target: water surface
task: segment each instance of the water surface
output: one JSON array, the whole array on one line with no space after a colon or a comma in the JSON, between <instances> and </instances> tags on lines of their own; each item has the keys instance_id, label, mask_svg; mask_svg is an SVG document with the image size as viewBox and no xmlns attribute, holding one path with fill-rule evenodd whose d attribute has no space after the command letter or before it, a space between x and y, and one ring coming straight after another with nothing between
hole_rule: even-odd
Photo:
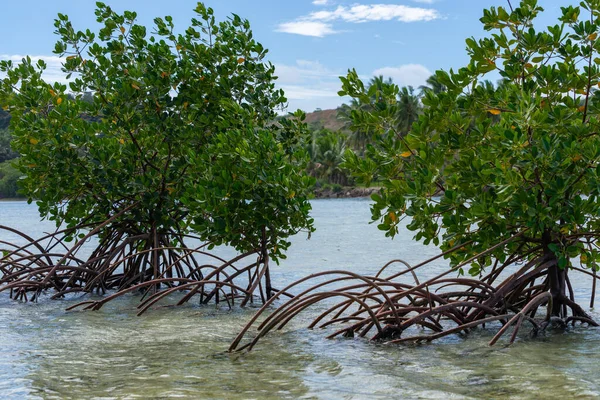
<instances>
[{"instance_id":1,"label":"water surface","mask_svg":"<svg viewBox=\"0 0 600 400\"><path fill-rule=\"evenodd\" d=\"M140 317L135 316L136 297L114 301L98 312L64 312L76 300L44 301L37 304L17 304L0 295L0 398L33 398L157 398L180 397L211 399L249 399L310 398L327 399L402 398L406 399L521 398L591 398L600 396L599 361L600 329L579 328L565 334L555 333L540 339L529 339L524 335L513 347L486 346L494 332L478 332L466 338L454 336L432 344L413 346L388 346L372 344L360 339L325 340L323 332L306 330L307 321L319 310L309 310L284 330L268 335L251 353L231 354L226 352L230 342L255 310L229 310L191 304L181 308L158 308ZM372 275L391 258L403 258L412 264L436 254L436 249L411 242L412 234L404 230L394 241L387 238L369 223L370 216L368 200L314 200L312 209L318 231L307 241L305 236L295 237L287 260L273 270L273 281L279 287L308 274L328 269L345 269ZM51 223L40 222L35 206L20 202L0 202L0 224L17 227L36 237L55 229ZM580 304L585 304L590 294L589 281L574 279ZM424 272L433 275L446 267L441 261Z\"/></svg>"}]
</instances>

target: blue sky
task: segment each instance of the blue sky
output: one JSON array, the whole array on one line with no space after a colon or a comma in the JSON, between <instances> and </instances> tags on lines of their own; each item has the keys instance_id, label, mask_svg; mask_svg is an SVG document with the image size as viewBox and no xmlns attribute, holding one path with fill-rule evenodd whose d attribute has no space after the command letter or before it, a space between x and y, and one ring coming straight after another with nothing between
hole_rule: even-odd
<instances>
[{"instance_id":1,"label":"blue sky","mask_svg":"<svg viewBox=\"0 0 600 400\"><path fill-rule=\"evenodd\" d=\"M213 8L218 18L222 20L233 12L249 20L253 29L255 38L270 50L269 60L277 67L278 85L286 91L290 110L300 108L307 110L334 108L343 102L336 94L340 86L338 77L353 67L365 78L379 74L392 77L397 84L419 86L435 69L461 68L467 61L464 39L471 36L480 37L485 34L479 21L483 9L492 6L507 6L507 0L217 0L208 0L204 3ZM0 59L19 59L23 54L45 58L49 65L47 80L61 80L60 60L52 55L55 40L53 21L59 12L70 16L76 28L84 29L98 26L94 17L95 0L30 0L22 2L12 1L2 5L2 23L0 27ZM197 0L106 0L116 11L133 10L138 12L139 23L151 26L153 17L171 15L178 26L187 27ZM538 0L546 10L539 23L543 25L554 24L562 6L577 3L573 0Z\"/></svg>"}]
</instances>

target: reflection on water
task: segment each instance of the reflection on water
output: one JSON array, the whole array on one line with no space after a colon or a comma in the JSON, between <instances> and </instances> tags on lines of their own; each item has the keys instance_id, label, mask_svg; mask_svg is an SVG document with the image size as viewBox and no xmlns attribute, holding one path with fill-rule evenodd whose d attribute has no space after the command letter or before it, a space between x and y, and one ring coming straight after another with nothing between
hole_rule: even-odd
<instances>
[{"instance_id":1,"label":"reflection on water","mask_svg":"<svg viewBox=\"0 0 600 400\"><path fill-rule=\"evenodd\" d=\"M566 334L556 333L534 340L524 337L513 347L486 346L494 332L478 332L465 339L456 335L430 345L394 346L373 345L360 339L325 340L323 332L305 330L306 323L319 309L311 309L283 331L270 334L249 354L228 354L226 350L231 340L252 314L252 309L230 311L213 307L159 308L141 317L135 317L136 298L124 298L96 312L65 312L64 308L76 300L17 305L0 296L0 398L154 398L177 397L228 399L313 398L335 399L344 398L590 398L600 396L598 353L600 329L579 328ZM371 274L391 258L401 257L412 263L435 254L435 249L410 242L410 233L391 241L383 237L373 225L369 225L368 201L333 200L313 202L317 231L310 241L298 236L285 263L272 272L279 287L304 275L325 269L344 268ZM34 237L52 229L52 224L38 224L35 208L22 203L2 202L0 206L0 224L23 228ZM589 296L589 286L585 280L574 280L582 305ZM433 274L445 267L441 262L427 272Z\"/></svg>"}]
</instances>

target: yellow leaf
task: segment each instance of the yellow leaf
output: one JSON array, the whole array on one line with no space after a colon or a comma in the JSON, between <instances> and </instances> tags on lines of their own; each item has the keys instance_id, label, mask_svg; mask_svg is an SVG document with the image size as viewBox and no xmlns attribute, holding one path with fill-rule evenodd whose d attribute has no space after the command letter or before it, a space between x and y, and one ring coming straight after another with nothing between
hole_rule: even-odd
<instances>
[{"instance_id":1,"label":"yellow leaf","mask_svg":"<svg viewBox=\"0 0 600 400\"><path fill-rule=\"evenodd\" d=\"M125 140L121 138L120 140L119 138L119 143L123 145L125 142Z\"/></svg>"},{"instance_id":2,"label":"yellow leaf","mask_svg":"<svg viewBox=\"0 0 600 400\"><path fill-rule=\"evenodd\" d=\"M586 91L582 89L578 89L576 92L579 94L585 95L586 93Z\"/></svg>"},{"instance_id":3,"label":"yellow leaf","mask_svg":"<svg viewBox=\"0 0 600 400\"><path fill-rule=\"evenodd\" d=\"M586 108L585 105L581 105L583 106L578 107L578 111L580 112L584 112Z\"/></svg>"},{"instance_id":4,"label":"yellow leaf","mask_svg":"<svg viewBox=\"0 0 600 400\"><path fill-rule=\"evenodd\" d=\"M125 29L122 25L120 28L121 33L124 34L125 33Z\"/></svg>"},{"instance_id":5,"label":"yellow leaf","mask_svg":"<svg viewBox=\"0 0 600 400\"><path fill-rule=\"evenodd\" d=\"M411 156L412 154L412 152L410 151L406 151L402 153L401 152L400 156L406 158Z\"/></svg>"},{"instance_id":6,"label":"yellow leaf","mask_svg":"<svg viewBox=\"0 0 600 400\"><path fill-rule=\"evenodd\" d=\"M488 112L493 115L499 115L501 114L501 110L497 109L489 109Z\"/></svg>"},{"instance_id":7,"label":"yellow leaf","mask_svg":"<svg viewBox=\"0 0 600 400\"><path fill-rule=\"evenodd\" d=\"M131 85L134 89L139 90L140 90L140 88L137 84L133 83Z\"/></svg>"},{"instance_id":8,"label":"yellow leaf","mask_svg":"<svg viewBox=\"0 0 600 400\"><path fill-rule=\"evenodd\" d=\"M581 160L582 156L578 154L574 156L573 155L572 160L573 162L577 162L577 161Z\"/></svg>"},{"instance_id":9,"label":"yellow leaf","mask_svg":"<svg viewBox=\"0 0 600 400\"><path fill-rule=\"evenodd\" d=\"M2 106L2 108L5 112L6 111L10 108L9 107L8 105L4 105L6 106Z\"/></svg>"},{"instance_id":10,"label":"yellow leaf","mask_svg":"<svg viewBox=\"0 0 600 400\"><path fill-rule=\"evenodd\" d=\"M176 44L176 48L178 52L179 51L183 48L182 46L178 44L177 46Z\"/></svg>"},{"instance_id":11,"label":"yellow leaf","mask_svg":"<svg viewBox=\"0 0 600 400\"><path fill-rule=\"evenodd\" d=\"M60 96L56 101L57 105L60 105L62 103L62 99Z\"/></svg>"},{"instance_id":12,"label":"yellow leaf","mask_svg":"<svg viewBox=\"0 0 600 400\"><path fill-rule=\"evenodd\" d=\"M166 72L161 72L161 77L164 78L168 76L169 74Z\"/></svg>"},{"instance_id":13,"label":"yellow leaf","mask_svg":"<svg viewBox=\"0 0 600 400\"><path fill-rule=\"evenodd\" d=\"M295 192L291 192L289 196L288 197L289 199L293 199L295 196Z\"/></svg>"},{"instance_id":14,"label":"yellow leaf","mask_svg":"<svg viewBox=\"0 0 600 400\"><path fill-rule=\"evenodd\" d=\"M183 105L184 109L188 109L187 108L189 104L188 102L184 102Z\"/></svg>"},{"instance_id":15,"label":"yellow leaf","mask_svg":"<svg viewBox=\"0 0 600 400\"><path fill-rule=\"evenodd\" d=\"M239 64L243 63L245 60L245 58L241 57L237 59L238 64Z\"/></svg>"},{"instance_id":16,"label":"yellow leaf","mask_svg":"<svg viewBox=\"0 0 600 400\"><path fill-rule=\"evenodd\" d=\"M68 56L66 59L67 61L73 59L77 57L76 55L70 55L72 56Z\"/></svg>"},{"instance_id":17,"label":"yellow leaf","mask_svg":"<svg viewBox=\"0 0 600 400\"><path fill-rule=\"evenodd\" d=\"M397 221L397 217L395 213L392 211L390 211L388 215L389 217L392 222L396 222Z\"/></svg>"},{"instance_id":18,"label":"yellow leaf","mask_svg":"<svg viewBox=\"0 0 600 400\"><path fill-rule=\"evenodd\" d=\"M565 234L569 233L569 229L568 226L564 226L566 227L562 227L560 230L561 233Z\"/></svg>"},{"instance_id":19,"label":"yellow leaf","mask_svg":"<svg viewBox=\"0 0 600 400\"><path fill-rule=\"evenodd\" d=\"M527 63L523 66L526 68L531 68L534 66L530 63Z\"/></svg>"},{"instance_id":20,"label":"yellow leaf","mask_svg":"<svg viewBox=\"0 0 600 400\"><path fill-rule=\"evenodd\" d=\"M587 255L585 254L581 254L580 259L582 263L586 263L588 259Z\"/></svg>"},{"instance_id":21,"label":"yellow leaf","mask_svg":"<svg viewBox=\"0 0 600 400\"><path fill-rule=\"evenodd\" d=\"M56 94L54 90L50 89L49 92L53 97L57 95Z\"/></svg>"},{"instance_id":22,"label":"yellow leaf","mask_svg":"<svg viewBox=\"0 0 600 400\"><path fill-rule=\"evenodd\" d=\"M32 145L37 145L39 142L40 141L34 138L30 138L30 140L29 140Z\"/></svg>"},{"instance_id":23,"label":"yellow leaf","mask_svg":"<svg viewBox=\"0 0 600 400\"><path fill-rule=\"evenodd\" d=\"M590 40L595 40L597 37L598 36L597 33L593 33L589 35L588 38Z\"/></svg>"},{"instance_id":24,"label":"yellow leaf","mask_svg":"<svg viewBox=\"0 0 600 400\"><path fill-rule=\"evenodd\" d=\"M37 166L36 164L29 164L27 165L29 168L33 168Z\"/></svg>"},{"instance_id":25,"label":"yellow leaf","mask_svg":"<svg viewBox=\"0 0 600 400\"><path fill-rule=\"evenodd\" d=\"M169 193L170 194L171 194L176 190L172 187L168 187L166 188Z\"/></svg>"}]
</instances>

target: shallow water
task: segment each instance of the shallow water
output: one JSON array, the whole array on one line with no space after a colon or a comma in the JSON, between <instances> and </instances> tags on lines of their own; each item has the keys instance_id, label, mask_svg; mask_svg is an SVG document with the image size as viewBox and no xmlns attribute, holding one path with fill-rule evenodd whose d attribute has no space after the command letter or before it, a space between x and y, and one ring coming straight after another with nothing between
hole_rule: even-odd
<instances>
[{"instance_id":1,"label":"shallow water","mask_svg":"<svg viewBox=\"0 0 600 400\"><path fill-rule=\"evenodd\" d=\"M226 352L231 340L252 315L253 309L231 311L191 305L181 308L158 308L140 317L135 316L136 298L123 298L96 312L64 312L73 301L43 301L37 304L17 304L0 296L0 398L161 398L170 397L246 399L309 398L335 399L392 398L545 398L591 398L600 396L599 361L600 329L579 328L567 333L552 333L543 338L528 339L525 335L512 347L487 347L493 331L476 333L466 339L455 336L433 344L414 346L388 346L371 344L361 339L325 340L323 332L305 330L306 322L318 311L310 310L282 331L269 334L251 353L231 354ZM273 270L273 281L280 287L302 276L322 270L342 268L371 275L392 258L403 258L412 264L436 254L436 249L411 242L411 233L406 232L392 241L384 237L370 222L369 202L364 200L320 200L312 202L317 231L308 242L305 236L295 237L287 260ZM0 224L18 227L35 237L54 229L51 223L40 223L35 207L21 202L0 202ZM585 304L590 294L588 281L574 279L580 304ZM445 267L441 261L426 272L432 275Z\"/></svg>"}]
</instances>

